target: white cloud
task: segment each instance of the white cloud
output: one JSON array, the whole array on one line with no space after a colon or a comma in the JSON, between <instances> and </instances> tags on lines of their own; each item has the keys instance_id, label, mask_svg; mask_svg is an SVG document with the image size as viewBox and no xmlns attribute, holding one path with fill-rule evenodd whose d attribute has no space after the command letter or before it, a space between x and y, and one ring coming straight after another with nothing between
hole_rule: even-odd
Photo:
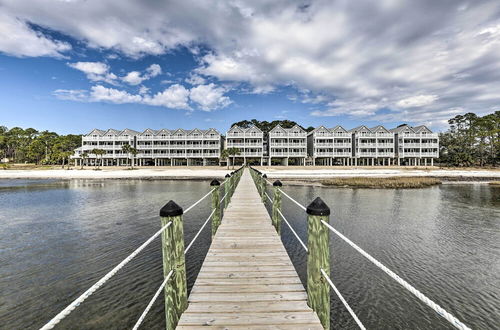
<instances>
[{"instance_id":1,"label":"white cloud","mask_svg":"<svg viewBox=\"0 0 500 330\"><path fill-rule=\"evenodd\" d=\"M128 94L130 93L112 88L107 88L101 85L91 87L90 100L96 102L107 102L119 104L128 103L141 103L143 98L139 95Z\"/></svg>"},{"instance_id":2,"label":"white cloud","mask_svg":"<svg viewBox=\"0 0 500 330\"><path fill-rule=\"evenodd\" d=\"M407 113L438 122L452 109L461 106L466 111L484 113L500 103L500 40L499 36L500 14L497 0L471 1L467 3L453 1L413 0L358 0L355 5L349 2L318 0L299 4L287 0L262 1L221 0L216 3L196 0L149 2L125 0L59 2L48 0L30 1L2 0L2 11L11 22L16 17L11 29L35 38L35 45L48 36L37 35L25 22L29 22L67 34L95 48L106 49L135 58L146 54L159 55L183 45L199 57L199 67L195 72L210 81L243 84L242 89L257 93L267 93L284 86L312 91L307 97L316 111L350 114L367 113L367 119L399 120L407 118ZM402 100L419 95L440 95L430 104L408 108L397 106ZM20 56L31 51L2 44L4 52ZM50 39L48 56L58 56L61 52ZM344 102L345 106L328 106L333 99ZM388 109L390 113L380 117L380 109ZM34 51L29 56L45 53ZM324 100L314 99L321 94Z\"/></svg>"},{"instance_id":3,"label":"white cloud","mask_svg":"<svg viewBox=\"0 0 500 330\"><path fill-rule=\"evenodd\" d=\"M190 97L191 101L196 102L202 110L208 111L225 107L232 103L229 97L228 97L223 94L227 91L224 88L215 86L215 84L211 83L207 85L200 85L193 87L190 91Z\"/></svg>"},{"instance_id":4,"label":"white cloud","mask_svg":"<svg viewBox=\"0 0 500 330\"><path fill-rule=\"evenodd\" d=\"M437 100L438 100L438 96L436 95L419 95L415 96L412 96L401 100L396 103L397 106L401 108L405 108L420 107L429 105L433 103Z\"/></svg>"},{"instance_id":5,"label":"white cloud","mask_svg":"<svg viewBox=\"0 0 500 330\"><path fill-rule=\"evenodd\" d=\"M126 91L113 88L108 88L101 85L96 85L91 87L90 91L84 90L73 90L59 89L54 91L53 95L59 99L86 102L105 102L119 104L129 103L142 104L153 106L158 106L173 109L194 110L190 103L196 105L194 108L205 111L209 111L223 108L232 103L231 99L225 95L226 89L212 83L207 85L201 85L188 89L179 84L174 84L155 94L149 94L149 88L142 86L139 89L138 94L132 94Z\"/></svg>"},{"instance_id":6,"label":"white cloud","mask_svg":"<svg viewBox=\"0 0 500 330\"><path fill-rule=\"evenodd\" d=\"M130 71L126 76L122 77L122 80L127 83L131 85L137 85L142 83L146 78L141 76L141 73L137 71Z\"/></svg>"},{"instance_id":7,"label":"white cloud","mask_svg":"<svg viewBox=\"0 0 500 330\"><path fill-rule=\"evenodd\" d=\"M62 100L81 101L86 101L88 98L88 91L84 90L72 90L62 89L58 89L53 92L53 95Z\"/></svg>"},{"instance_id":8,"label":"white cloud","mask_svg":"<svg viewBox=\"0 0 500 330\"><path fill-rule=\"evenodd\" d=\"M117 76L113 73L109 72L110 67L106 64L101 62L77 62L75 63L68 63L68 67L69 66L86 74L88 79L95 82L99 81L103 81L112 84L114 84L117 78Z\"/></svg>"},{"instance_id":9,"label":"white cloud","mask_svg":"<svg viewBox=\"0 0 500 330\"><path fill-rule=\"evenodd\" d=\"M184 109L188 110L192 108L189 105L189 91L183 85L175 84L170 86L162 92L160 92L151 97L149 96L144 97L144 103L150 105L159 106L163 106L169 108L180 109Z\"/></svg>"},{"instance_id":10,"label":"white cloud","mask_svg":"<svg viewBox=\"0 0 500 330\"><path fill-rule=\"evenodd\" d=\"M206 79L199 75L195 73L191 73L184 81L192 85L201 85L206 83Z\"/></svg>"},{"instance_id":11,"label":"white cloud","mask_svg":"<svg viewBox=\"0 0 500 330\"><path fill-rule=\"evenodd\" d=\"M43 33L35 31L29 27L25 20L23 20L5 13L0 13L0 52L19 57L35 57L39 56L64 57L63 53L72 49L71 45L65 42L54 40L44 35Z\"/></svg>"},{"instance_id":12,"label":"white cloud","mask_svg":"<svg viewBox=\"0 0 500 330\"><path fill-rule=\"evenodd\" d=\"M132 71L128 73L128 74L121 78L123 81L131 85L138 85L142 83L144 81L157 76L161 74L162 72L161 66L157 64L151 64L146 70L144 76L141 72L137 71Z\"/></svg>"}]
</instances>

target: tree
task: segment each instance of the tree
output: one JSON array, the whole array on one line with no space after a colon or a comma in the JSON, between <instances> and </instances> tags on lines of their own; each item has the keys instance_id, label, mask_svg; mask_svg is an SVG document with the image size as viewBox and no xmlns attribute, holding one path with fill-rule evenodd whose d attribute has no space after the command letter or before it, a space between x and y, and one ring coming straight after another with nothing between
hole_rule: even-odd
<instances>
[{"instance_id":1,"label":"tree","mask_svg":"<svg viewBox=\"0 0 500 330\"><path fill-rule=\"evenodd\" d=\"M81 155L82 161L81 165L81 169L83 169L84 165L84 161L86 163L87 158L88 160L89 155L88 151L84 151Z\"/></svg>"},{"instance_id":2,"label":"tree","mask_svg":"<svg viewBox=\"0 0 500 330\"><path fill-rule=\"evenodd\" d=\"M71 151L65 151L60 153L60 156L62 160L62 168L64 169L65 164L65 160L68 160L68 167L69 169L69 164L71 155L73 155L73 152Z\"/></svg>"},{"instance_id":3,"label":"tree","mask_svg":"<svg viewBox=\"0 0 500 330\"><path fill-rule=\"evenodd\" d=\"M99 169L99 166L102 165L102 157L106 152L105 150L96 148L91 150L91 154L95 154L96 156L96 169ZM97 162L97 159L100 159L100 162Z\"/></svg>"},{"instance_id":4,"label":"tree","mask_svg":"<svg viewBox=\"0 0 500 330\"><path fill-rule=\"evenodd\" d=\"M130 144L127 143L122 146L122 150L123 152L129 154L127 155L132 155L131 164L131 166L132 170L134 168L134 164L135 156L137 155L138 151L138 150L130 145Z\"/></svg>"},{"instance_id":5,"label":"tree","mask_svg":"<svg viewBox=\"0 0 500 330\"><path fill-rule=\"evenodd\" d=\"M240 149L238 148L233 147L226 149L229 156L232 156L232 168L234 169L235 162L235 158L236 156L241 154Z\"/></svg>"},{"instance_id":6,"label":"tree","mask_svg":"<svg viewBox=\"0 0 500 330\"><path fill-rule=\"evenodd\" d=\"M225 159L227 164L227 168L229 171L229 155L230 157L228 150L229 149L226 149L222 150L220 157L221 159Z\"/></svg>"}]
</instances>

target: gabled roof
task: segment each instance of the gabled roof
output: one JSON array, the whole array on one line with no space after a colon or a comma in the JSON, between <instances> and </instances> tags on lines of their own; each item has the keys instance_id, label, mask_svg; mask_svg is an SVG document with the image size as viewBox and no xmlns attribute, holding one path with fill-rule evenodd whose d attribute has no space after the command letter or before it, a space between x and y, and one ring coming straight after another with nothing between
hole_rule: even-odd
<instances>
[{"instance_id":1,"label":"gabled roof","mask_svg":"<svg viewBox=\"0 0 500 330\"><path fill-rule=\"evenodd\" d=\"M279 125L274 126L270 131L270 133L273 133L279 131L286 133L288 131L282 127L282 126L278 124Z\"/></svg>"},{"instance_id":2,"label":"gabled roof","mask_svg":"<svg viewBox=\"0 0 500 330\"><path fill-rule=\"evenodd\" d=\"M93 129L92 131L87 134L88 135L96 135L103 136L105 133L105 131L98 129Z\"/></svg>"},{"instance_id":3,"label":"gabled roof","mask_svg":"<svg viewBox=\"0 0 500 330\"><path fill-rule=\"evenodd\" d=\"M186 130L182 129L183 128L179 128L175 130L172 133L172 135L175 135L179 133L183 134L187 134Z\"/></svg>"},{"instance_id":4,"label":"gabled roof","mask_svg":"<svg viewBox=\"0 0 500 330\"><path fill-rule=\"evenodd\" d=\"M288 129L288 131L293 132L297 132L297 131L301 132L305 132L305 130L300 127L300 126L296 124L296 126L295 124L292 128Z\"/></svg>"},{"instance_id":5,"label":"gabled roof","mask_svg":"<svg viewBox=\"0 0 500 330\"><path fill-rule=\"evenodd\" d=\"M156 134L156 135L160 135L164 134L166 135L170 135L173 133L169 130L165 129L161 129L157 131Z\"/></svg>"},{"instance_id":6,"label":"gabled roof","mask_svg":"<svg viewBox=\"0 0 500 330\"><path fill-rule=\"evenodd\" d=\"M338 125L334 127L329 129L330 131L335 132L341 131L345 133L349 132L346 129L339 125Z\"/></svg>"},{"instance_id":7,"label":"gabled roof","mask_svg":"<svg viewBox=\"0 0 500 330\"><path fill-rule=\"evenodd\" d=\"M399 126L390 130L391 132L398 133L405 131L415 132L413 128L410 126L406 124Z\"/></svg>"},{"instance_id":8,"label":"gabled roof","mask_svg":"<svg viewBox=\"0 0 500 330\"><path fill-rule=\"evenodd\" d=\"M199 133L197 134L203 135L203 132L200 130L196 128L194 129L193 129L187 132L187 135L193 135L195 133Z\"/></svg>"},{"instance_id":9,"label":"gabled roof","mask_svg":"<svg viewBox=\"0 0 500 330\"><path fill-rule=\"evenodd\" d=\"M372 128L370 128L370 131L375 132L383 131L387 133L390 133L390 131L383 126L382 125L378 125Z\"/></svg>"},{"instance_id":10,"label":"gabled roof","mask_svg":"<svg viewBox=\"0 0 500 330\"><path fill-rule=\"evenodd\" d=\"M121 136L126 135L132 136L137 135L141 134L140 133L140 132L126 128L122 131L121 131L119 135Z\"/></svg>"},{"instance_id":11,"label":"gabled roof","mask_svg":"<svg viewBox=\"0 0 500 330\"><path fill-rule=\"evenodd\" d=\"M417 133L423 132L423 131L427 132L432 133L432 132L429 128L424 125L420 125L420 126L413 127L413 130Z\"/></svg>"},{"instance_id":12,"label":"gabled roof","mask_svg":"<svg viewBox=\"0 0 500 330\"><path fill-rule=\"evenodd\" d=\"M148 134L152 135L156 135L157 131L153 130L148 128L149 129L144 130L140 135L144 135Z\"/></svg>"},{"instance_id":13,"label":"gabled roof","mask_svg":"<svg viewBox=\"0 0 500 330\"><path fill-rule=\"evenodd\" d=\"M243 133L244 131L244 129L236 125L234 125L229 129L228 133L237 131Z\"/></svg>"},{"instance_id":14,"label":"gabled roof","mask_svg":"<svg viewBox=\"0 0 500 330\"><path fill-rule=\"evenodd\" d=\"M210 128L203 133L206 135L213 133L220 135L220 133L217 129L211 128Z\"/></svg>"},{"instance_id":15,"label":"gabled roof","mask_svg":"<svg viewBox=\"0 0 500 330\"><path fill-rule=\"evenodd\" d=\"M120 134L120 131L113 129L109 129L102 135L112 135L116 136Z\"/></svg>"},{"instance_id":16,"label":"gabled roof","mask_svg":"<svg viewBox=\"0 0 500 330\"><path fill-rule=\"evenodd\" d=\"M349 132L355 132L353 133L363 131L371 132L371 130L367 127L365 125L361 125L361 126L356 127L349 130Z\"/></svg>"},{"instance_id":17,"label":"gabled roof","mask_svg":"<svg viewBox=\"0 0 500 330\"><path fill-rule=\"evenodd\" d=\"M314 134L318 132L319 131L327 131L325 132L330 133L330 130L324 126L322 125L318 127L317 127L313 130L308 133L308 135Z\"/></svg>"},{"instance_id":18,"label":"gabled roof","mask_svg":"<svg viewBox=\"0 0 500 330\"><path fill-rule=\"evenodd\" d=\"M245 132L250 132L255 131L261 133L263 133L259 128L254 125L251 125L250 127L245 130Z\"/></svg>"}]
</instances>

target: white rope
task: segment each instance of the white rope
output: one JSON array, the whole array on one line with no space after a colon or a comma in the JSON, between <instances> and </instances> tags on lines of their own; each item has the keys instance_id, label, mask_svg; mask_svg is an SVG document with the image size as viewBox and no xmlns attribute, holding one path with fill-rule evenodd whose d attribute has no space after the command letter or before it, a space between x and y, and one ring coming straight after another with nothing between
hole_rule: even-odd
<instances>
[{"instance_id":1,"label":"white rope","mask_svg":"<svg viewBox=\"0 0 500 330\"><path fill-rule=\"evenodd\" d=\"M219 204L221 204L224 200L228 194L228 192L226 192L222 199L221 199Z\"/></svg>"},{"instance_id":2,"label":"white rope","mask_svg":"<svg viewBox=\"0 0 500 330\"><path fill-rule=\"evenodd\" d=\"M452 324L455 328L466 330L466 329L470 330L470 328L468 327L451 314L449 313L440 306L431 300L423 294L385 266L362 249L323 220L320 221L333 232L370 261L382 270L388 275L405 288L412 293L423 302Z\"/></svg>"},{"instance_id":3,"label":"white rope","mask_svg":"<svg viewBox=\"0 0 500 330\"><path fill-rule=\"evenodd\" d=\"M200 199L189 207L182 213L185 214L195 207L198 204L213 192L216 188L211 189L206 195L205 195Z\"/></svg>"},{"instance_id":4,"label":"white rope","mask_svg":"<svg viewBox=\"0 0 500 330\"><path fill-rule=\"evenodd\" d=\"M173 273L172 269L167 275L162 283L152 298L136 323L133 328L133 330L137 330L140 326L144 320L146 316L152 307L152 306L169 280Z\"/></svg>"},{"instance_id":5,"label":"white rope","mask_svg":"<svg viewBox=\"0 0 500 330\"><path fill-rule=\"evenodd\" d=\"M266 191L265 194L271 203L274 201L270 198L270 197Z\"/></svg>"},{"instance_id":6,"label":"white rope","mask_svg":"<svg viewBox=\"0 0 500 330\"><path fill-rule=\"evenodd\" d=\"M189 244L187 248L185 249L184 253L185 255L194 243L195 241L198 237L201 232L213 215L215 212L215 208L210 214L204 223L195 236Z\"/></svg>"},{"instance_id":7,"label":"white rope","mask_svg":"<svg viewBox=\"0 0 500 330\"><path fill-rule=\"evenodd\" d=\"M336 294L344 305L355 321L359 327L360 329L365 330L367 330L366 329L359 319L338 290L326 273L322 268L321 272L323 276L327 281L330 285Z\"/></svg>"},{"instance_id":8,"label":"white rope","mask_svg":"<svg viewBox=\"0 0 500 330\"><path fill-rule=\"evenodd\" d=\"M299 203L287 194L281 189L279 189L282 193L297 205L302 209L305 211L306 211L306 207L305 207Z\"/></svg>"},{"instance_id":9,"label":"white rope","mask_svg":"<svg viewBox=\"0 0 500 330\"><path fill-rule=\"evenodd\" d=\"M265 179L265 180L269 185L273 186L273 182L272 184L269 180Z\"/></svg>"},{"instance_id":10,"label":"white rope","mask_svg":"<svg viewBox=\"0 0 500 330\"><path fill-rule=\"evenodd\" d=\"M279 209L277 211L288 226L297 239L305 250L307 252L308 252L308 248L307 247L303 242L295 231L291 226L287 220L284 216Z\"/></svg>"},{"instance_id":11,"label":"white rope","mask_svg":"<svg viewBox=\"0 0 500 330\"><path fill-rule=\"evenodd\" d=\"M122 261L92 286L76 299L65 308L39 330L45 330L52 329L56 325L76 308L120 270L157 237L167 228L173 223L169 222L158 231L145 242Z\"/></svg>"}]
</instances>

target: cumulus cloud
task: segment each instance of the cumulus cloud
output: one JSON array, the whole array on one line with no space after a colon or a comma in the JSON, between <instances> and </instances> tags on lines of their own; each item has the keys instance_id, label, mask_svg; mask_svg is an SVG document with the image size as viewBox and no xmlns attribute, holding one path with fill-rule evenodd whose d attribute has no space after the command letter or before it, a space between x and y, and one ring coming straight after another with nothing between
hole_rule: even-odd
<instances>
[{"instance_id":1,"label":"cumulus cloud","mask_svg":"<svg viewBox=\"0 0 500 330\"><path fill-rule=\"evenodd\" d=\"M74 63L68 63L68 67L69 66L86 74L88 79L95 82L99 81L103 81L109 83L114 84L117 78L117 76L109 71L110 67L106 64L101 62L76 62Z\"/></svg>"},{"instance_id":2,"label":"cumulus cloud","mask_svg":"<svg viewBox=\"0 0 500 330\"><path fill-rule=\"evenodd\" d=\"M123 81L131 85L138 85L142 83L144 81L157 76L161 74L162 72L161 66L157 64L151 64L146 70L145 74L140 73L142 72L136 71L132 71L128 73L128 74L121 78Z\"/></svg>"},{"instance_id":3,"label":"cumulus cloud","mask_svg":"<svg viewBox=\"0 0 500 330\"><path fill-rule=\"evenodd\" d=\"M190 98L192 101L197 103L202 110L208 111L225 107L232 103L229 97L228 97L223 94L227 91L223 88L219 87L212 83L206 85L200 85L193 87L190 91Z\"/></svg>"},{"instance_id":4,"label":"cumulus cloud","mask_svg":"<svg viewBox=\"0 0 500 330\"><path fill-rule=\"evenodd\" d=\"M438 95L419 95L415 96L412 96L401 100L396 103L397 106L401 108L405 108L420 107L429 105L433 103L438 99Z\"/></svg>"},{"instance_id":5,"label":"cumulus cloud","mask_svg":"<svg viewBox=\"0 0 500 330\"><path fill-rule=\"evenodd\" d=\"M200 85L189 89L179 84L174 84L155 94L150 94L149 89L144 86L140 86L138 94L132 94L124 90L97 85L91 87L90 91L84 90L75 90L59 89L54 91L53 95L59 99L86 102L104 102L118 104L132 103L163 107L171 109L193 110L198 109L205 111L210 111L226 107L232 103L231 99L225 95L226 89L212 83L207 85Z\"/></svg>"},{"instance_id":6,"label":"cumulus cloud","mask_svg":"<svg viewBox=\"0 0 500 330\"><path fill-rule=\"evenodd\" d=\"M48 0L32 1L2 0L2 13L15 20L14 28L44 38L22 22L29 22L65 33L96 48L102 48L131 57L162 54L183 45L199 57L199 66L194 73L212 81L246 84L251 92L268 93L282 86L308 90L313 115L363 114L367 119L397 121L409 118L428 118L437 123L459 107L482 114L500 105L500 32L500 7L497 0L484 0L467 2L424 0L415 1L407 0L359 0L355 2L317 0L299 4L285 0L253 1L230 0L214 2L193 0L156 2L142 2L127 0L56 2ZM14 46L2 51L20 56ZM418 96L438 96L430 102ZM50 54L58 55L63 51L55 49ZM304 95L298 94L299 102Z\"/></svg>"},{"instance_id":7,"label":"cumulus cloud","mask_svg":"<svg viewBox=\"0 0 500 330\"><path fill-rule=\"evenodd\" d=\"M144 99L144 103L150 105L159 106L163 106L168 108L179 109L184 109L188 110L192 108L189 105L189 96L190 92L183 85L175 84L170 86L162 92L157 93L153 96L146 96Z\"/></svg>"},{"instance_id":8,"label":"cumulus cloud","mask_svg":"<svg viewBox=\"0 0 500 330\"><path fill-rule=\"evenodd\" d=\"M4 13L0 13L0 52L19 57L35 57L39 56L64 57L64 53L72 49L71 45L65 42L54 40L44 35L40 32L35 31L28 25L26 21Z\"/></svg>"}]
</instances>

